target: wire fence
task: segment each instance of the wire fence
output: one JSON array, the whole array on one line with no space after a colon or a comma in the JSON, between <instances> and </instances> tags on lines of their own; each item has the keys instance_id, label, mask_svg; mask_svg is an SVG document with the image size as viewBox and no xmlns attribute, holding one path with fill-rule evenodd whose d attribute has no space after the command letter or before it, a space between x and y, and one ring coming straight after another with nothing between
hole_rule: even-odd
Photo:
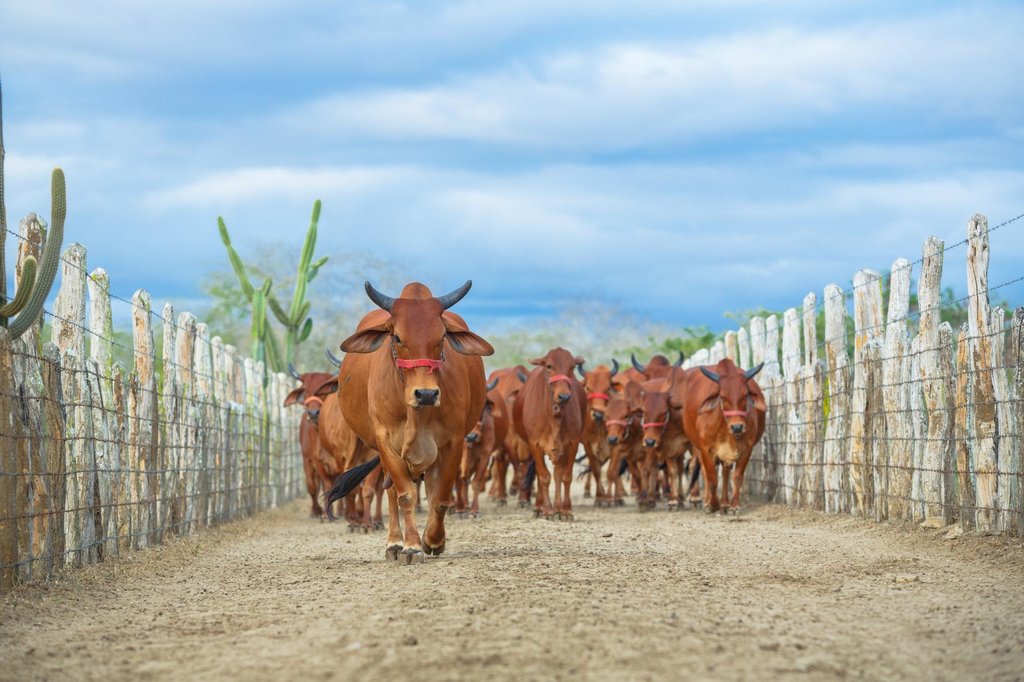
<instances>
[{"instance_id":1,"label":"wire fence","mask_svg":"<svg viewBox=\"0 0 1024 682\"><path fill-rule=\"evenodd\" d=\"M989 237L994 230L1016 222L1021 215L989 229L985 217L976 214L968 223L967 239L947 248L934 236L925 242L922 258L913 263L898 258L887 277L865 269L854 275L854 325L848 325L847 297L840 287L831 284L824 290L825 338L817 340L817 294L808 294L801 308L784 311L781 333L777 316L760 317L687 360L686 367L714 364L727 357L743 368L766 363L758 379L768 402L765 434L751 457L746 478L746 494L781 503L881 520L916 522L935 527L952 526L951 532L975 531L1024 535L1024 472L1021 467L1024 433L1024 308L1017 308L1010 317L1002 307L990 305L990 293L1024 279L1020 276L994 286L988 285ZM966 249L968 295L956 301L941 301L943 258L959 245ZM956 331L940 317L944 309L967 304L967 321ZM912 265L921 265L917 286L917 310L910 310ZM883 284L888 286L888 308L883 310Z\"/></svg>"},{"instance_id":2,"label":"wire fence","mask_svg":"<svg viewBox=\"0 0 1024 682\"><path fill-rule=\"evenodd\" d=\"M86 249L74 243L63 254L61 284L55 303L27 333L14 340L0 327L0 592L20 582L50 578L65 567L97 562L280 504L298 495L303 490L302 459L297 436L301 411L282 407L294 383L286 374L270 373L264 382L264 368L209 334L206 326L188 312L176 316L169 305L155 316L147 292L139 290L130 300L112 297L130 306L133 342L130 349L114 338L108 277L102 270L86 271ZM22 222L17 272L28 255L39 257L42 239L35 224ZM127 369L113 360L118 347L134 360ZM158 358L153 316L161 325L162 349ZM44 317L51 322L49 339L43 339Z\"/></svg>"}]
</instances>

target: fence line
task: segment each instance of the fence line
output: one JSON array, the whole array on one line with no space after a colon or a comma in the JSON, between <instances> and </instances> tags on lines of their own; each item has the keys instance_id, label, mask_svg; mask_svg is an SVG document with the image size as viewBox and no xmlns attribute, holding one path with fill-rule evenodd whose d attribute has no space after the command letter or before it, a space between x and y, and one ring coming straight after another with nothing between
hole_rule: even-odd
<instances>
[{"instance_id":1,"label":"fence line","mask_svg":"<svg viewBox=\"0 0 1024 682\"><path fill-rule=\"evenodd\" d=\"M766 362L758 379L768 403L765 434L751 458L747 476L748 494L794 506L805 506L833 513L851 513L878 520L911 521L937 527L958 524L959 530L1024 534L1024 475L1020 464L1024 443L1024 308L1017 308L1008 323L1004 309L990 306L989 293L1024 278L988 286L990 232L1019 220L1020 215L989 230L985 216L976 215L968 222L966 244L967 296L954 303L967 302L968 321L956 332L942 318L941 282L944 256L951 248L933 236L926 240L920 260L896 259L889 274L889 307L883 310L883 275L869 270L856 272L853 282L853 345L849 347L847 295L834 283L824 289L825 333L819 343L815 317L820 305L814 292L806 295L801 309L789 308L783 315L781 349L778 316L758 317L712 346L694 354L684 366L714 364L727 356L743 368ZM917 285L918 310L910 312L911 271L914 264L922 265ZM918 317L918 332L911 337L909 320Z\"/></svg>"},{"instance_id":2,"label":"fence line","mask_svg":"<svg viewBox=\"0 0 1024 682\"><path fill-rule=\"evenodd\" d=\"M301 411L283 408L284 397L295 383L284 373L271 373L264 386L262 364L242 357L188 312L176 316L170 304L155 315L148 292L139 289L128 302L132 315L132 348L114 340L109 278L103 269L87 271L85 247L73 243L63 254L61 284L53 309L43 312L52 322L51 340L43 342L43 319L14 341L0 327L0 592L24 581L52 578L62 568L100 561L261 510L294 498L302 489L302 463L296 435ZM17 273L28 255L39 256L43 236L34 220L21 222ZM133 354L132 367L126 369L113 360L117 345ZM163 348L158 362L153 323L154 314L161 325Z\"/></svg>"}]
</instances>

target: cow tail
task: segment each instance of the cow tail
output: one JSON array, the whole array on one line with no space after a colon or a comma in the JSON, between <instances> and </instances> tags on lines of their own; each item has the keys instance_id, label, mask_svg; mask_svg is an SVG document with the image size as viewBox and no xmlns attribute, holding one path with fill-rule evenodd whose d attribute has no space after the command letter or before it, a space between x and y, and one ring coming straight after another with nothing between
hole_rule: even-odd
<instances>
[{"instance_id":1,"label":"cow tail","mask_svg":"<svg viewBox=\"0 0 1024 682\"><path fill-rule=\"evenodd\" d=\"M370 460L346 471L337 477L332 488L325 497L325 507L329 520L335 520L331 508L334 502L345 497L355 489L380 463L379 455Z\"/></svg>"},{"instance_id":2,"label":"cow tail","mask_svg":"<svg viewBox=\"0 0 1024 682\"><path fill-rule=\"evenodd\" d=\"M525 491L531 491L533 483L536 476L536 467L535 463L531 458L519 489Z\"/></svg>"},{"instance_id":3,"label":"cow tail","mask_svg":"<svg viewBox=\"0 0 1024 682\"><path fill-rule=\"evenodd\" d=\"M624 475L628 469L628 461L624 458L620 460L619 466L618 477Z\"/></svg>"}]
</instances>

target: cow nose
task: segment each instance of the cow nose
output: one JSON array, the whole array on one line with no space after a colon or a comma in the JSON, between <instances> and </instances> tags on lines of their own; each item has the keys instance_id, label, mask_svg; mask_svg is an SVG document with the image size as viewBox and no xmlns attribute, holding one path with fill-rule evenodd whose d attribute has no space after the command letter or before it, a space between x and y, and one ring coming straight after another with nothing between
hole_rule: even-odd
<instances>
[{"instance_id":1,"label":"cow nose","mask_svg":"<svg viewBox=\"0 0 1024 682\"><path fill-rule=\"evenodd\" d=\"M604 413L599 411L592 411L592 417L595 421L599 422L603 421L604 417Z\"/></svg>"},{"instance_id":2,"label":"cow nose","mask_svg":"<svg viewBox=\"0 0 1024 682\"><path fill-rule=\"evenodd\" d=\"M612 435L608 436L607 440L609 444L614 445L618 444L619 440L618 436L617 436Z\"/></svg>"},{"instance_id":3,"label":"cow nose","mask_svg":"<svg viewBox=\"0 0 1024 682\"><path fill-rule=\"evenodd\" d=\"M645 438L644 443L646 447L655 447L657 443L656 439L652 438Z\"/></svg>"},{"instance_id":4,"label":"cow nose","mask_svg":"<svg viewBox=\"0 0 1024 682\"><path fill-rule=\"evenodd\" d=\"M559 393L558 398L559 402L563 404L567 403L571 397L571 393Z\"/></svg>"},{"instance_id":5,"label":"cow nose","mask_svg":"<svg viewBox=\"0 0 1024 682\"><path fill-rule=\"evenodd\" d=\"M439 394L439 389L416 389L414 393L418 406L433 406L437 401Z\"/></svg>"},{"instance_id":6,"label":"cow nose","mask_svg":"<svg viewBox=\"0 0 1024 682\"><path fill-rule=\"evenodd\" d=\"M319 409L313 409L311 410L306 410L312 422L317 422L319 414Z\"/></svg>"},{"instance_id":7,"label":"cow nose","mask_svg":"<svg viewBox=\"0 0 1024 682\"><path fill-rule=\"evenodd\" d=\"M479 436L476 432L472 432L465 437L466 442L470 443L474 443L478 440Z\"/></svg>"},{"instance_id":8,"label":"cow nose","mask_svg":"<svg viewBox=\"0 0 1024 682\"><path fill-rule=\"evenodd\" d=\"M745 426L743 423L735 423L730 425L731 430L734 435L739 435L744 432Z\"/></svg>"}]
</instances>

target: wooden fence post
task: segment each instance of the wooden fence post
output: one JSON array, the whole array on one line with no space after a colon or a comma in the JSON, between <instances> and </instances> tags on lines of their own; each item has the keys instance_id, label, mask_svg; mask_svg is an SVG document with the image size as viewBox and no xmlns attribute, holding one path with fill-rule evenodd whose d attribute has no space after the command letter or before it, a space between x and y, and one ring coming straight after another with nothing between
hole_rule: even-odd
<instances>
[{"instance_id":1,"label":"wooden fence post","mask_svg":"<svg viewBox=\"0 0 1024 682\"><path fill-rule=\"evenodd\" d=\"M16 401L17 392L10 335L6 327L0 327L0 590L7 591L15 585L18 577L18 540L17 517L21 511L19 502L17 461L16 456L17 444L22 435L20 420L20 408Z\"/></svg>"},{"instance_id":2,"label":"wooden fence post","mask_svg":"<svg viewBox=\"0 0 1024 682\"><path fill-rule=\"evenodd\" d=\"M882 453L881 446L885 445L884 473L886 505L883 512L889 519L904 520L910 518L913 471L913 433L910 415L909 386L909 341L907 327L911 273L911 267L906 259L900 258L893 263L890 275L890 294L884 338L885 347L882 368L883 393L886 433L885 443L875 443L879 448L876 452Z\"/></svg>"},{"instance_id":3,"label":"wooden fence post","mask_svg":"<svg viewBox=\"0 0 1024 682\"><path fill-rule=\"evenodd\" d=\"M866 517L874 516L875 484L873 470L869 406L869 374L865 349L870 341L879 339L879 333L882 328L882 297L881 278L878 273L870 270L861 270L854 275L854 320L855 326L854 347L853 386L850 415L851 488L854 510Z\"/></svg>"},{"instance_id":4,"label":"wooden fence post","mask_svg":"<svg viewBox=\"0 0 1024 682\"><path fill-rule=\"evenodd\" d=\"M999 516L998 530L1016 532L1016 486L1019 467L1018 455L1019 451L1019 441L1015 436L1014 415L1012 407L1006 354L1005 311L1002 307L997 306L992 309L990 329L992 334L993 397L995 401L997 425L997 460L998 464L997 505Z\"/></svg>"},{"instance_id":5,"label":"wooden fence post","mask_svg":"<svg viewBox=\"0 0 1024 682\"><path fill-rule=\"evenodd\" d=\"M773 499L785 499L785 491L783 487L785 445L787 417L784 386L779 363L779 330L778 319L774 314L763 320L764 331L762 348L764 365L763 375L766 379L765 391L768 407L766 434L766 455L771 479L766 493Z\"/></svg>"},{"instance_id":6,"label":"wooden fence post","mask_svg":"<svg viewBox=\"0 0 1024 682\"><path fill-rule=\"evenodd\" d=\"M155 460L158 464L160 494L157 498L158 506L157 532L162 541L166 534L174 532L180 519L177 515L177 488L179 456L177 434L182 418L182 404L177 383L176 358L177 329L175 311L171 303L166 303L161 312L162 334L162 345L159 406L160 427L156 433L158 445L155 449Z\"/></svg>"},{"instance_id":7,"label":"wooden fence post","mask_svg":"<svg viewBox=\"0 0 1024 682\"><path fill-rule=\"evenodd\" d=\"M725 333L724 338L724 347L725 357L726 357L739 367L743 367L740 363L737 341L737 336L736 332L730 330Z\"/></svg>"},{"instance_id":8,"label":"wooden fence post","mask_svg":"<svg viewBox=\"0 0 1024 682\"><path fill-rule=\"evenodd\" d=\"M959 505L957 501L956 473L957 469L956 444L954 437L956 406L956 390L957 376L953 360L954 346L951 324L943 321L939 326L940 365L943 381L945 408L945 437L940 466L942 473L942 496L943 521L945 525L952 525L959 517Z\"/></svg>"},{"instance_id":9,"label":"wooden fence post","mask_svg":"<svg viewBox=\"0 0 1024 682\"><path fill-rule=\"evenodd\" d=\"M966 531L974 527L976 520L975 511L976 505L975 482L973 475L974 469L968 431L970 427L970 408L973 378L970 358L970 345L968 324L964 323L958 332L957 345L955 404L955 433L957 472L957 500L959 504L961 527Z\"/></svg>"},{"instance_id":10,"label":"wooden fence post","mask_svg":"<svg viewBox=\"0 0 1024 682\"><path fill-rule=\"evenodd\" d=\"M178 480L176 485L178 502L177 533L184 536L189 533L195 509L194 491L196 451L194 439L197 423L194 401L194 380L192 368L197 320L194 315L188 312L179 313L177 325L175 371L180 403L178 428L176 430L176 439Z\"/></svg>"},{"instance_id":11,"label":"wooden fence post","mask_svg":"<svg viewBox=\"0 0 1024 682\"><path fill-rule=\"evenodd\" d=\"M784 314L783 331L782 364L784 376L785 406L785 435L783 455L785 502L790 505L799 505L805 502L807 491L803 487L803 450L806 445L804 424L802 423L803 413L801 409L802 391L800 336L799 319L795 308L788 308Z\"/></svg>"},{"instance_id":12,"label":"wooden fence post","mask_svg":"<svg viewBox=\"0 0 1024 682\"><path fill-rule=\"evenodd\" d=\"M95 505L97 524L98 547L105 556L117 554L117 508L111 504L111 499L118 456L113 439L111 422L115 417L113 410L113 327L109 287L109 277L103 268L96 268L87 279L89 307L90 361L96 380L92 386L95 398L92 420L95 446L96 473L98 498Z\"/></svg>"},{"instance_id":13,"label":"wooden fence post","mask_svg":"<svg viewBox=\"0 0 1024 682\"><path fill-rule=\"evenodd\" d=\"M847 353L846 332L847 312L845 294L836 284L829 284L824 291L825 316L825 354L828 366L828 400L829 410L824 454L825 508L827 512L834 513L850 510L847 492L849 485L850 469L848 465L850 405L851 391L849 360Z\"/></svg>"},{"instance_id":14,"label":"wooden fence post","mask_svg":"<svg viewBox=\"0 0 1024 682\"><path fill-rule=\"evenodd\" d=\"M755 363L751 363L751 356L750 337L745 327L740 327L736 335L738 350L737 363L740 368L747 369L753 367Z\"/></svg>"},{"instance_id":15,"label":"wooden fence post","mask_svg":"<svg viewBox=\"0 0 1024 682\"><path fill-rule=\"evenodd\" d=\"M929 237L924 244L921 276L918 283L920 354L920 365L928 427L922 464L922 490L925 520L943 517L943 483L945 454L952 436L952 420L947 410L946 389L947 376L942 356L943 350L939 329L941 321L941 284L944 248L943 241L935 237Z\"/></svg>"},{"instance_id":16,"label":"wooden fence post","mask_svg":"<svg viewBox=\"0 0 1024 682\"><path fill-rule=\"evenodd\" d=\"M195 439L196 447L195 504L196 512L192 522L193 530L209 524L210 467L213 459L212 452L216 435L215 429L208 428L215 418L215 412L212 408L212 376L211 353L208 326L204 323L197 323L193 361L195 414L197 419Z\"/></svg>"},{"instance_id":17,"label":"wooden fence post","mask_svg":"<svg viewBox=\"0 0 1024 682\"><path fill-rule=\"evenodd\" d=\"M49 497L47 503L39 507L48 514L44 533L47 551L46 576L51 578L57 570L63 568L66 556L65 516L62 512L66 507L66 439L66 415L64 393L61 382L62 375L60 350L54 343L46 343L43 347L44 362L42 367L43 393L47 397L44 403L44 450L39 467L46 475Z\"/></svg>"},{"instance_id":18,"label":"wooden fence post","mask_svg":"<svg viewBox=\"0 0 1024 682\"><path fill-rule=\"evenodd\" d=\"M1015 439L1018 445L1017 478L1013 483L1015 493L1014 497L1015 505L1016 526L1018 535L1024 535L1024 468L1020 461L1023 457L1021 441L1024 437L1024 307L1017 307L1014 313L1011 324L1011 356L1014 368L1014 407L1015 419L1013 429L1010 436Z\"/></svg>"},{"instance_id":19,"label":"wooden fence post","mask_svg":"<svg viewBox=\"0 0 1024 682\"><path fill-rule=\"evenodd\" d=\"M141 547L162 542L158 502L164 492L161 483L161 465L156 454L159 430L159 414L155 366L156 354L152 324L152 304L150 296L145 290L137 290L132 296L132 315L135 370L133 374L133 385L136 389L135 413L130 421L135 427L133 442L138 450L131 466L135 476L133 512L137 521L136 529L136 546Z\"/></svg>"},{"instance_id":20,"label":"wooden fence post","mask_svg":"<svg viewBox=\"0 0 1024 682\"><path fill-rule=\"evenodd\" d=\"M993 379L991 312L988 295L988 275L989 253L988 222L984 216L977 214L969 220L967 257L970 363L972 376L970 402L968 413L968 441L975 472L976 500L976 523L979 531L989 532L999 530L998 496L999 466L996 447L997 420Z\"/></svg>"},{"instance_id":21,"label":"wooden fence post","mask_svg":"<svg viewBox=\"0 0 1024 682\"><path fill-rule=\"evenodd\" d=\"M802 317L804 348L804 360L803 364L807 366L812 366L817 363L818 357L817 328L816 323L817 305L815 292L809 292L805 297L803 302Z\"/></svg>"}]
</instances>

